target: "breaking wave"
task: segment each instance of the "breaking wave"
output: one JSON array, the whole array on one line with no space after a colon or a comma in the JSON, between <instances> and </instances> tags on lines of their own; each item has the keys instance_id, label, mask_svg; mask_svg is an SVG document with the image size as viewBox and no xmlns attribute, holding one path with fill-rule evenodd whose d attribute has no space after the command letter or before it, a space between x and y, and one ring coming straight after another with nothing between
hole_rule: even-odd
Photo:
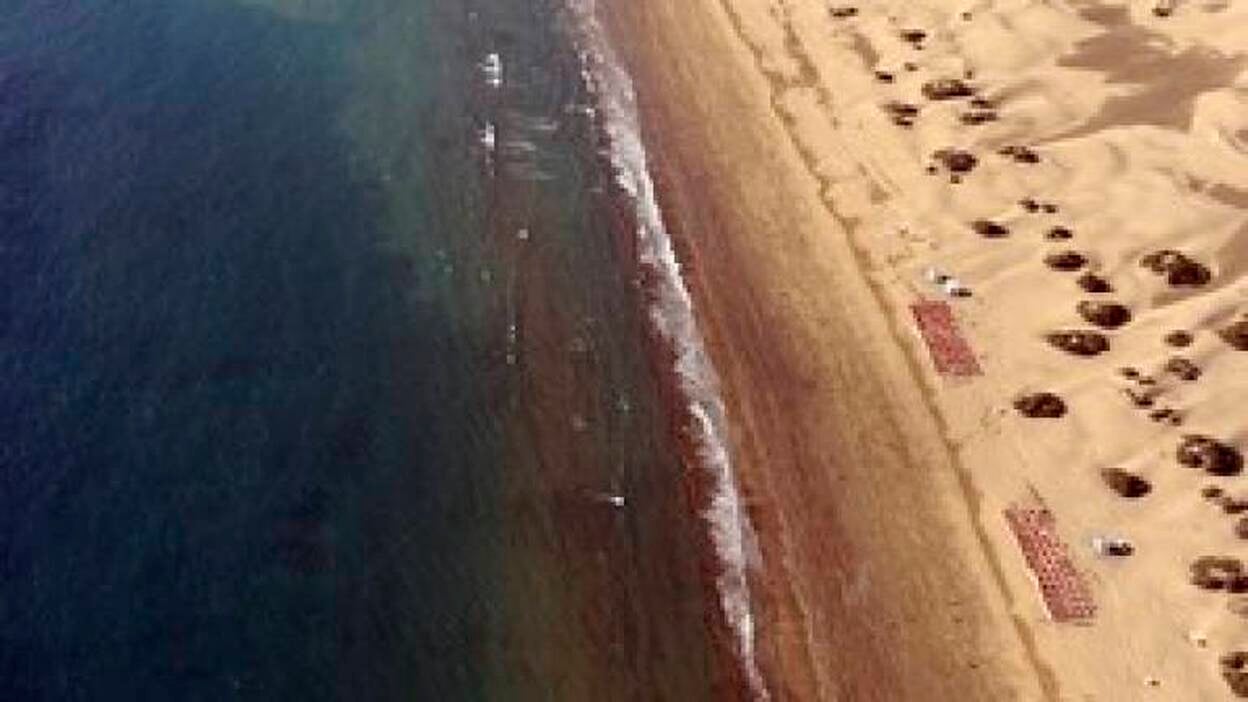
<instances>
[{"instance_id":1,"label":"breaking wave","mask_svg":"<svg viewBox=\"0 0 1248 702\"><path fill-rule=\"evenodd\" d=\"M736 651L752 697L762 701L770 698L755 657L755 623L751 608L748 578L753 532L739 494L730 455L727 423L718 378L696 323L693 307L671 239L663 223L647 161L633 83L610 44L595 12L593 0L569 0L581 53L583 76L597 100L617 185L631 198L634 209L638 253L641 265L652 271L649 317L658 334L673 351L678 388L688 404L689 430L699 467L707 472L713 491L703 513L718 563L716 583L723 615L734 636Z\"/></svg>"}]
</instances>

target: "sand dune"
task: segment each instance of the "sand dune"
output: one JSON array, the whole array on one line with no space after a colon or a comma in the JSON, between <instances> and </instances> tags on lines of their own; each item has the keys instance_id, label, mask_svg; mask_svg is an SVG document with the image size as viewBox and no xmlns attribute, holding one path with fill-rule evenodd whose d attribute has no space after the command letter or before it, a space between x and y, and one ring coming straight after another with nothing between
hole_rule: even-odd
<instances>
[{"instance_id":1,"label":"sand dune","mask_svg":"<svg viewBox=\"0 0 1248 702\"><path fill-rule=\"evenodd\" d=\"M1248 309L1248 152L1248 3L1175 2L1168 17L1154 15L1152 3L928 2L863 3L855 18L830 18L821 3L792 1L784 12L795 34L834 101L820 107L824 124L800 132L815 154L825 140L838 142L894 188L887 200L864 209L855 236L870 252L898 308L914 296L938 294L921 277L930 265L956 274L976 295L955 305L985 365L985 377L956 385L928 375L984 503L985 525L1015 593L1018 613L1034 626L1042 657L1058 671L1062 697L1106 699L1218 699L1228 695L1218 658L1248 645L1234 595L1199 590L1188 581L1188 565L1200 555L1248 556L1230 518L1199 495L1207 484L1248 495L1243 478L1215 477L1177 467L1175 447L1186 432L1214 436L1241 450L1248 445L1248 354L1235 350L1215 333ZM994 515L1032 492L1054 511L1077 564L1091 578L1100 610L1091 626L1074 628L1048 622L1015 546ZM1090 328L1076 307L1090 298L1118 302L1130 310L1131 321L1106 333L1110 350L1089 359L1062 354L1039 339L1051 329ZM956 119L966 102L923 99L925 81L960 76L996 105L996 121L970 126ZM1143 256L1162 249L1179 250L1211 272L1207 285L1175 285L1140 265ZM1078 250L1115 291L1089 295L1075 286L1074 275L1043 266L1043 256L1059 248ZM919 178L926 154L953 145L978 155L981 164L956 185L938 177ZM1010 401L1022 391L1054 391L1070 408L1061 419L1028 419L1010 411ZM1099 471L1110 466L1130 470L1153 485L1149 495L1129 501L1106 489ZM1137 547L1128 558L1100 558L1088 545L1097 534L1122 535ZM920 108L912 129L890 124L878 105L887 100L909 101ZM1141 391L1118 369L1130 366L1155 379L1150 407L1140 408L1123 391ZM1036 149L1040 163L1021 165L995 155L1000 146L1018 143ZM1181 380L1163 368L1176 355L1200 371L1196 380ZM989 241L966 224L986 217L1009 231ZM1190 330L1195 340L1189 348L1175 349L1162 340L1172 330ZM1024 197L1057 204L1055 213L1032 213L1018 204ZM922 51L898 38L902 29L924 29ZM897 70L895 82L866 85L871 71ZM1060 245L1045 235L1056 225L1069 231Z\"/></svg>"}]
</instances>

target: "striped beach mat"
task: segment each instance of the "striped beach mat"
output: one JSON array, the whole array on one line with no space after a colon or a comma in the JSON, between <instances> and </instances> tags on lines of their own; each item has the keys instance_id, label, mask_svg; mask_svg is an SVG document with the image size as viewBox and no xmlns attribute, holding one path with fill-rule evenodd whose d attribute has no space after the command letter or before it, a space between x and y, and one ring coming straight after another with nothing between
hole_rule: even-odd
<instances>
[{"instance_id":1,"label":"striped beach mat","mask_svg":"<svg viewBox=\"0 0 1248 702\"><path fill-rule=\"evenodd\" d=\"M1053 620L1057 622L1088 623L1095 617L1096 608L1092 594L1084 578L1075 567L1069 555L1067 547L1057 535L1054 515L1047 508L1012 505L1005 510L1005 517L1018 542L1028 566L1033 571L1043 600Z\"/></svg>"},{"instance_id":2,"label":"striped beach mat","mask_svg":"<svg viewBox=\"0 0 1248 702\"><path fill-rule=\"evenodd\" d=\"M946 301L920 300L911 305L911 309L938 372L944 375L955 376L974 376L982 374L982 370L972 348L961 332L951 307Z\"/></svg>"}]
</instances>

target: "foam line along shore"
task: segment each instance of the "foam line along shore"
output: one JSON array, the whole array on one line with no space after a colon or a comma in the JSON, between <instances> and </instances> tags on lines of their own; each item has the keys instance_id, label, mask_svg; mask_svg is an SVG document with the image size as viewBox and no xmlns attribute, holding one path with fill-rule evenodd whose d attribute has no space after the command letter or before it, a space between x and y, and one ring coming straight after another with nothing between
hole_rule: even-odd
<instances>
[{"instance_id":1,"label":"foam line along shore","mask_svg":"<svg viewBox=\"0 0 1248 702\"><path fill-rule=\"evenodd\" d=\"M719 599L721 622L729 631L744 692L750 699L763 700L771 698L755 657L755 629L750 593L752 529L737 488L724 405L716 372L708 356L678 259L658 203L642 133L633 82L600 22L593 0L574 0L571 5L588 81L597 97L610 160L621 195L632 208L630 222L650 320L658 342L658 354L670 365L665 374L673 378L676 405L671 408L684 440L685 460L694 486L692 503L703 519L713 554L708 570Z\"/></svg>"}]
</instances>

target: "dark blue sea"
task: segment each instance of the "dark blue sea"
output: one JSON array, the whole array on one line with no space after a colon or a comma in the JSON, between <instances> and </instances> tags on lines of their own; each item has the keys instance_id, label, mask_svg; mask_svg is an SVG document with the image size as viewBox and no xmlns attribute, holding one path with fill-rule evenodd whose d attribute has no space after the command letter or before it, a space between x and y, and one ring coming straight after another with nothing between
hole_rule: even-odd
<instances>
[{"instance_id":1,"label":"dark blue sea","mask_svg":"<svg viewBox=\"0 0 1248 702\"><path fill-rule=\"evenodd\" d=\"M708 587L700 572L698 516L691 511L635 280L635 261L611 200L611 182L560 0L5 0L0 3L0 700L708 700L718 675L708 640ZM501 85L491 85L482 64L493 52L503 68Z\"/></svg>"}]
</instances>

